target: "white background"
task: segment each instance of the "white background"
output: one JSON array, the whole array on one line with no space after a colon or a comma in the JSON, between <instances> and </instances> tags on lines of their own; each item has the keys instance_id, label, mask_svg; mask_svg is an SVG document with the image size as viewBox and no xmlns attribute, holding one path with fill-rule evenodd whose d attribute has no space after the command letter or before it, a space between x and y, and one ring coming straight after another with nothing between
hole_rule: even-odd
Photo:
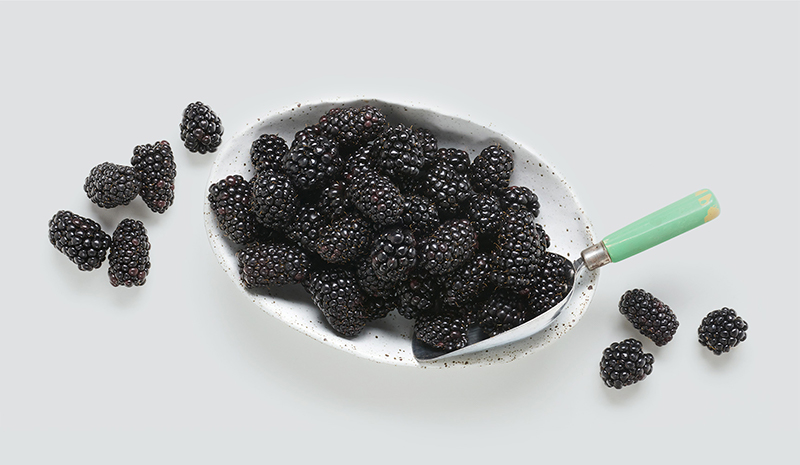
<instances>
[{"instance_id":1,"label":"white background","mask_svg":"<svg viewBox=\"0 0 800 465\"><path fill-rule=\"evenodd\" d=\"M2 197L2 308L0 312L0 464L247 463L460 463L647 462L772 463L796 451L798 435L798 204L799 52L797 3L566 3L488 4L5 4L0 4ZM482 368L422 370L373 363L320 344L263 313L236 290L217 264L204 233L201 210L213 157L189 153L180 145L178 124L185 105L200 99L220 114L229 136L259 116L290 105L340 96L362 96L428 104L487 125L540 152L571 184L601 237L646 213L701 188L712 188L722 204L722 215L709 224L632 259L604 268L593 303L580 323L555 344L515 362ZM93 217L109 231L125 216L143 219L151 235L153 268L143 288L111 288L105 271L81 272L48 243L45 227L60 208ZM91 167L103 161L128 163L133 146L163 139L173 142L178 170L175 204L162 216L150 212L140 202L108 212L91 205L81 187ZM673 341L660 348L644 340L656 361L652 376L622 391L605 388L597 372L602 349L614 341L639 335L615 309L621 293L635 287L647 289L672 307L682 323ZM718 358L696 342L696 328L707 312L727 305L750 323L747 342Z\"/></svg>"}]
</instances>

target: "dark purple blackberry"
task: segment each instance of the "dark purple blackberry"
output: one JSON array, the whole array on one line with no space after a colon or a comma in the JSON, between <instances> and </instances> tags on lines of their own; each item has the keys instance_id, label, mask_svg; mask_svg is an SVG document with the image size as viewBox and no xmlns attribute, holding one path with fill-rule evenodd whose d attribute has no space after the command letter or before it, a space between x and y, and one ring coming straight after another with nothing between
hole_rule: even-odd
<instances>
[{"instance_id":1,"label":"dark purple blackberry","mask_svg":"<svg viewBox=\"0 0 800 465\"><path fill-rule=\"evenodd\" d=\"M442 148L437 151L436 156L436 160L448 164L457 172L461 174L468 174L471 161L467 152L463 150L452 148Z\"/></svg>"},{"instance_id":2,"label":"dark purple blackberry","mask_svg":"<svg viewBox=\"0 0 800 465\"><path fill-rule=\"evenodd\" d=\"M123 205L127 205L138 196L141 186L141 181L134 167L105 162L93 167L85 181L84 190L91 201L102 208L112 208Z\"/></svg>"},{"instance_id":3,"label":"dark purple blackberry","mask_svg":"<svg viewBox=\"0 0 800 465\"><path fill-rule=\"evenodd\" d=\"M141 221L132 219L123 219L113 233L108 258L108 274L111 285L115 287L120 286L130 287L144 285L151 266L149 256L150 244L146 229Z\"/></svg>"},{"instance_id":4,"label":"dark purple blackberry","mask_svg":"<svg viewBox=\"0 0 800 465\"><path fill-rule=\"evenodd\" d=\"M574 279L574 268L570 261L564 257L553 253L546 252L539 260L538 269L530 285L529 297L529 304L534 317L552 308L566 298L573 285Z\"/></svg>"},{"instance_id":5,"label":"dark purple blackberry","mask_svg":"<svg viewBox=\"0 0 800 465\"><path fill-rule=\"evenodd\" d=\"M639 289L625 291L619 302L619 310L633 325L639 332L650 339L658 346L662 346L671 341L678 328L679 324L676 316L670 307L646 291Z\"/></svg>"},{"instance_id":6,"label":"dark purple blackberry","mask_svg":"<svg viewBox=\"0 0 800 465\"><path fill-rule=\"evenodd\" d=\"M308 251L316 251L316 243L321 231L328 223L325 217L317 208L309 206L299 208L296 220L290 222L285 229L286 237L294 241L304 249Z\"/></svg>"},{"instance_id":7,"label":"dark purple blackberry","mask_svg":"<svg viewBox=\"0 0 800 465\"><path fill-rule=\"evenodd\" d=\"M242 284L247 288L278 286L301 283L307 278L311 265L309 258L298 246L278 242L262 243L255 242L246 245L235 253L238 262Z\"/></svg>"},{"instance_id":8,"label":"dark purple blackberry","mask_svg":"<svg viewBox=\"0 0 800 465\"><path fill-rule=\"evenodd\" d=\"M373 154L381 170L393 179L408 179L418 177L424 164L424 157L422 149L412 129L400 124L390 127L375 141Z\"/></svg>"},{"instance_id":9,"label":"dark purple blackberry","mask_svg":"<svg viewBox=\"0 0 800 465\"><path fill-rule=\"evenodd\" d=\"M469 169L469 176L470 182L474 190L480 192L488 191L489 192L499 193L504 189L509 186L509 182L514 166L512 155L499 145L493 145L484 149L471 163Z\"/></svg>"},{"instance_id":10,"label":"dark purple blackberry","mask_svg":"<svg viewBox=\"0 0 800 465\"><path fill-rule=\"evenodd\" d=\"M524 297L513 291L506 289L501 289L496 291L484 302L483 306L479 309L476 316L481 329L487 336L491 337L506 331L522 324L529 320L527 303Z\"/></svg>"},{"instance_id":11,"label":"dark purple blackberry","mask_svg":"<svg viewBox=\"0 0 800 465\"><path fill-rule=\"evenodd\" d=\"M462 306L476 299L489 288L490 259L485 253L478 253L472 259L456 270L448 274L439 277L438 281L441 289L441 293L445 304L456 306Z\"/></svg>"},{"instance_id":12,"label":"dark purple blackberry","mask_svg":"<svg viewBox=\"0 0 800 465\"><path fill-rule=\"evenodd\" d=\"M420 267L432 275L441 275L450 273L461 266L472 258L478 246L477 234L467 219L453 219L443 223L429 236L421 240L417 248L419 257L418 262Z\"/></svg>"},{"instance_id":13,"label":"dark purple blackberry","mask_svg":"<svg viewBox=\"0 0 800 465\"><path fill-rule=\"evenodd\" d=\"M368 295L372 297L389 298L396 296L399 283L398 281L387 281L380 278L376 273L369 258L358 263L356 270L358 282L362 290Z\"/></svg>"},{"instance_id":14,"label":"dark purple blackberry","mask_svg":"<svg viewBox=\"0 0 800 465\"><path fill-rule=\"evenodd\" d=\"M449 352L462 348L467 345L468 321L460 310L449 308L438 312L420 315L415 321L414 328L416 338L426 344L437 349Z\"/></svg>"},{"instance_id":15,"label":"dark purple blackberry","mask_svg":"<svg viewBox=\"0 0 800 465\"><path fill-rule=\"evenodd\" d=\"M300 143L304 143L307 139L311 138L315 138L323 135L323 132L319 124L313 124L315 125L308 126L296 132L291 145L293 146Z\"/></svg>"},{"instance_id":16,"label":"dark purple blackberry","mask_svg":"<svg viewBox=\"0 0 800 465\"><path fill-rule=\"evenodd\" d=\"M364 305L364 314L367 321L375 321L386 317L397 308L397 303L396 299L376 298L367 298Z\"/></svg>"},{"instance_id":17,"label":"dark purple blackberry","mask_svg":"<svg viewBox=\"0 0 800 465\"><path fill-rule=\"evenodd\" d=\"M251 192L251 184L240 175L230 175L210 186L208 197L210 208L214 215L223 234L236 244L243 244L254 240L257 232L258 222L254 213L250 210Z\"/></svg>"},{"instance_id":18,"label":"dark purple blackberry","mask_svg":"<svg viewBox=\"0 0 800 465\"><path fill-rule=\"evenodd\" d=\"M426 167L434 164L437 159L438 142L434 134L426 128L420 127L415 127L413 130L413 134L417 139L422 150L423 160L423 166Z\"/></svg>"},{"instance_id":19,"label":"dark purple blackberry","mask_svg":"<svg viewBox=\"0 0 800 465\"><path fill-rule=\"evenodd\" d=\"M358 286L356 277L353 271L348 269L331 269L325 270L312 271L305 285L313 301L322 312L325 318L335 331L346 337L352 337L358 335L364 328L368 319L368 313L365 307L365 297Z\"/></svg>"},{"instance_id":20,"label":"dark purple blackberry","mask_svg":"<svg viewBox=\"0 0 800 465\"><path fill-rule=\"evenodd\" d=\"M496 240L495 249L491 252L492 270L489 277L496 286L507 288L524 288L530 286L532 280L538 269L538 260L543 252L532 212L525 210L509 210L504 213Z\"/></svg>"},{"instance_id":21,"label":"dark purple blackberry","mask_svg":"<svg viewBox=\"0 0 800 465\"><path fill-rule=\"evenodd\" d=\"M382 231L375 240L370 256L371 265L379 278L385 281L398 282L408 277L409 273L414 267L417 261L416 241L411 229L400 227L391 227Z\"/></svg>"},{"instance_id":22,"label":"dark purple blackberry","mask_svg":"<svg viewBox=\"0 0 800 465\"><path fill-rule=\"evenodd\" d=\"M378 109L370 106L365 106L361 108L349 107L339 107L333 108L320 118L319 123L321 131L329 137L335 140L344 147L354 147L373 140L382 132L386 124L386 119Z\"/></svg>"},{"instance_id":23,"label":"dark purple blackberry","mask_svg":"<svg viewBox=\"0 0 800 465\"><path fill-rule=\"evenodd\" d=\"M456 215L459 211L461 204L466 202L472 193L470 183L466 174L458 173L449 163L437 162L426 172L424 180L426 196L434 202L438 209L441 216L449 215L452 216Z\"/></svg>"},{"instance_id":24,"label":"dark purple blackberry","mask_svg":"<svg viewBox=\"0 0 800 465\"><path fill-rule=\"evenodd\" d=\"M283 169L296 189L300 191L305 191L320 188L329 180L340 173L343 167L343 161L339 153L338 144L324 136L306 138L302 141L295 141L283 160Z\"/></svg>"},{"instance_id":25,"label":"dark purple blackberry","mask_svg":"<svg viewBox=\"0 0 800 465\"><path fill-rule=\"evenodd\" d=\"M136 146L133 151L133 155L130 163L137 172L141 182L141 189L139 193L145 203L153 212L164 213L172 204L174 200L174 192L176 173L176 166L170 144L166 141L162 141L151 144L147 144Z\"/></svg>"},{"instance_id":26,"label":"dark purple blackberry","mask_svg":"<svg viewBox=\"0 0 800 465\"><path fill-rule=\"evenodd\" d=\"M105 259L107 251L111 244L111 237L103 231L99 224L90 219L62 209L54 215L49 222L49 240L54 247L65 255L83 271L90 271L100 267Z\"/></svg>"},{"instance_id":27,"label":"dark purple blackberry","mask_svg":"<svg viewBox=\"0 0 800 465\"><path fill-rule=\"evenodd\" d=\"M436 303L436 297L440 295L438 284L434 278L429 275L417 272L412 272L409 278L398 286L397 293L398 307L398 311L405 319L414 319L423 314L430 313L435 309Z\"/></svg>"},{"instance_id":28,"label":"dark purple blackberry","mask_svg":"<svg viewBox=\"0 0 800 465\"><path fill-rule=\"evenodd\" d=\"M508 209L525 209L531 211L534 215L534 217L538 217L540 210L540 204L537 195L528 188L523 186L510 186L500 191L499 196L503 208Z\"/></svg>"},{"instance_id":29,"label":"dark purple blackberry","mask_svg":"<svg viewBox=\"0 0 800 465\"><path fill-rule=\"evenodd\" d=\"M254 170L257 172L269 170L283 171L283 158L288 153L289 149L285 140L276 134L263 134L251 144L250 155Z\"/></svg>"},{"instance_id":30,"label":"dark purple blackberry","mask_svg":"<svg viewBox=\"0 0 800 465\"><path fill-rule=\"evenodd\" d=\"M377 163L372 156L372 145L365 145L357 148L344 162L343 177L348 183L360 177L365 173L379 172L379 168Z\"/></svg>"},{"instance_id":31,"label":"dark purple blackberry","mask_svg":"<svg viewBox=\"0 0 800 465\"><path fill-rule=\"evenodd\" d=\"M258 221L267 228L281 230L290 222L295 220L297 212L298 194L286 175L271 169L257 173L251 182L252 193L251 202L251 209L255 214Z\"/></svg>"},{"instance_id":32,"label":"dark purple blackberry","mask_svg":"<svg viewBox=\"0 0 800 465\"><path fill-rule=\"evenodd\" d=\"M349 263L368 253L372 242L372 228L366 220L357 214L349 214L323 227L316 242L316 252L328 263Z\"/></svg>"},{"instance_id":33,"label":"dark purple blackberry","mask_svg":"<svg viewBox=\"0 0 800 465\"><path fill-rule=\"evenodd\" d=\"M700 343L717 355L728 352L746 339L747 335L748 324L739 316L738 317L734 309L724 307L718 310L715 310L706 315L698 329L698 339Z\"/></svg>"},{"instance_id":34,"label":"dark purple blackberry","mask_svg":"<svg viewBox=\"0 0 800 465\"><path fill-rule=\"evenodd\" d=\"M198 101L190 104L185 108L180 126L180 136L186 148L191 152L197 152L204 154L207 152L213 152L220 146L222 137L224 130L219 117L212 111L210 107Z\"/></svg>"},{"instance_id":35,"label":"dark purple blackberry","mask_svg":"<svg viewBox=\"0 0 800 465\"><path fill-rule=\"evenodd\" d=\"M544 249L548 249L551 245L550 238L541 224L536 223L535 227L539 236L541 245Z\"/></svg>"},{"instance_id":36,"label":"dark purple blackberry","mask_svg":"<svg viewBox=\"0 0 800 465\"><path fill-rule=\"evenodd\" d=\"M403 226L407 227L416 233L420 237L431 232L439 226L439 219L438 210L433 202L425 197L417 195L411 195L404 198L403 211L401 221Z\"/></svg>"},{"instance_id":37,"label":"dark purple blackberry","mask_svg":"<svg viewBox=\"0 0 800 465\"><path fill-rule=\"evenodd\" d=\"M476 193L471 195L467 203L466 216L471 221L473 226L478 234L491 234L497 232L500 226L500 221L502 217L502 210L500 201L496 196L486 193Z\"/></svg>"},{"instance_id":38,"label":"dark purple blackberry","mask_svg":"<svg viewBox=\"0 0 800 465\"><path fill-rule=\"evenodd\" d=\"M378 225L386 226L400 223L403 212L404 200L399 188L387 177L379 174L365 171L361 176L353 178L347 189L347 196L357 209L368 219Z\"/></svg>"},{"instance_id":39,"label":"dark purple blackberry","mask_svg":"<svg viewBox=\"0 0 800 465\"><path fill-rule=\"evenodd\" d=\"M652 354L643 352L642 343L632 337L619 342L614 342L604 350L600 363L600 375L607 387L619 389L636 383L643 380L652 373L654 358Z\"/></svg>"},{"instance_id":40,"label":"dark purple blackberry","mask_svg":"<svg viewBox=\"0 0 800 465\"><path fill-rule=\"evenodd\" d=\"M370 105L365 105L358 109L357 117L358 127L360 130L362 135L361 140L362 143L371 142L377 139L385 130L387 126L387 121L385 115L377 108Z\"/></svg>"},{"instance_id":41,"label":"dark purple blackberry","mask_svg":"<svg viewBox=\"0 0 800 465\"><path fill-rule=\"evenodd\" d=\"M331 220L340 218L346 214L354 208L347 196L346 184L340 180L334 180L320 192L318 204L318 210L327 218Z\"/></svg>"}]
</instances>

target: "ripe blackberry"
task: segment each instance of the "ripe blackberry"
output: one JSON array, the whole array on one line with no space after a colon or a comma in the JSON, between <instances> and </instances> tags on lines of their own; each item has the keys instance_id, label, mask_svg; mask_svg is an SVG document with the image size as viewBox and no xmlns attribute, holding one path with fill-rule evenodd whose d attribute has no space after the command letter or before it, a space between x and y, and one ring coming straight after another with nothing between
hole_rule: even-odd
<instances>
[{"instance_id":1,"label":"ripe blackberry","mask_svg":"<svg viewBox=\"0 0 800 465\"><path fill-rule=\"evenodd\" d=\"M317 207L320 212L327 218L331 220L340 218L353 209L353 205L347 197L347 193L346 184L340 180L334 180L321 191Z\"/></svg>"},{"instance_id":2,"label":"ripe blackberry","mask_svg":"<svg viewBox=\"0 0 800 465\"><path fill-rule=\"evenodd\" d=\"M176 166L170 144L165 140L151 144L138 145L134 149L131 164L137 172L141 182L140 195L146 204L153 212L164 213L172 204L174 200L174 192L176 173Z\"/></svg>"},{"instance_id":3,"label":"ripe blackberry","mask_svg":"<svg viewBox=\"0 0 800 465\"><path fill-rule=\"evenodd\" d=\"M226 237L236 244L243 244L254 240L257 233L258 222L254 213L250 210L251 194L251 184L240 175L230 175L210 186L208 197L210 207L216 218L220 229Z\"/></svg>"},{"instance_id":4,"label":"ripe blackberry","mask_svg":"<svg viewBox=\"0 0 800 465\"><path fill-rule=\"evenodd\" d=\"M238 262L242 284L247 288L278 286L301 283L307 278L311 265L309 258L298 246L284 243L274 242L264 243L252 242L236 252L236 258Z\"/></svg>"},{"instance_id":5,"label":"ripe blackberry","mask_svg":"<svg viewBox=\"0 0 800 465\"><path fill-rule=\"evenodd\" d=\"M731 348L746 340L748 325L741 317L737 315L734 309L724 307L718 310L715 310L706 315L698 329L698 333L699 343L711 350L715 355L720 355L725 352L729 352Z\"/></svg>"},{"instance_id":6,"label":"ripe blackberry","mask_svg":"<svg viewBox=\"0 0 800 465\"><path fill-rule=\"evenodd\" d=\"M500 200L496 196L486 193L475 193L469 197L466 214L467 218L471 221L473 226L478 234L491 234L495 232L499 229L502 216L502 210Z\"/></svg>"},{"instance_id":7,"label":"ripe blackberry","mask_svg":"<svg viewBox=\"0 0 800 465\"><path fill-rule=\"evenodd\" d=\"M522 324L529 320L526 300L517 293L507 289L500 289L493 293L478 310L476 317L482 330L487 336L491 337L513 328Z\"/></svg>"},{"instance_id":8,"label":"ripe blackberry","mask_svg":"<svg viewBox=\"0 0 800 465\"><path fill-rule=\"evenodd\" d=\"M417 261L416 241L410 229L399 227L390 227L380 233L373 244L370 256L371 265L380 279L392 282L397 282L407 278L409 273L415 266Z\"/></svg>"},{"instance_id":9,"label":"ripe blackberry","mask_svg":"<svg viewBox=\"0 0 800 465\"><path fill-rule=\"evenodd\" d=\"M356 277L353 271L348 269L312 270L305 285L313 300L333 329L345 337L352 337L358 335L363 329L367 321L367 310L365 306L365 297L358 286Z\"/></svg>"},{"instance_id":10,"label":"ripe blackberry","mask_svg":"<svg viewBox=\"0 0 800 465\"><path fill-rule=\"evenodd\" d=\"M411 128L399 124L390 127L375 141L373 154L382 171L393 179L406 179L418 177L424 164L424 157L422 148Z\"/></svg>"},{"instance_id":11,"label":"ripe blackberry","mask_svg":"<svg viewBox=\"0 0 800 465\"><path fill-rule=\"evenodd\" d=\"M283 159L283 169L297 190L304 191L321 188L325 182L337 175L343 169L343 163L338 146L335 142L323 136L305 138L304 140L295 142Z\"/></svg>"},{"instance_id":12,"label":"ripe blackberry","mask_svg":"<svg viewBox=\"0 0 800 465\"><path fill-rule=\"evenodd\" d=\"M267 228L279 230L283 228L290 222L295 220L297 211L297 192L287 176L279 172L271 170L266 170L256 174L251 183L252 192L251 203L251 209L255 214L258 221Z\"/></svg>"},{"instance_id":13,"label":"ripe blackberry","mask_svg":"<svg viewBox=\"0 0 800 465\"><path fill-rule=\"evenodd\" d=\"M412 272L408 279L399 285L397 291L398 311L405 319L414 319L423 314L430 313L436 308L436 297L440 295L438 283L430 276L426 274L418 272Z\"/></svg>"},{"instance_id":14,"label":"ripe blackberry","mask_svg":"<svg viewBox=\"0 0 800 465\"><path fill-rule=\"evenodd\" d=\"M509 186L510 177L514 167L513 156L499 145L493 145L484 149L471 163L469 169L469 179L474 190L480 192L486 191L499 193L504 189Z\"/></svg>"},{"instance_id":15,"label":"ripe blackberry","mask_svg":"<svg viewBox=\"0 0 800 465\"><path fill-rule=\"evenodd\" d=\"M439 226L439 219L438 210L433 202L424 196L414 195L404 197L403 212L401 219L402 225L412 230L420 237L431 232Z\"/></svg>"},{"instance_id":16,"label":"ripe blackberry","mask_svg":"<svg viewBox=\"0 0 800 465\"><path fill-rule=\"evenodd\" d=\"M370 105L365 105L358 109L357 118L358 126L362 134L361 141L362 143L371 142L375 140L383 133L387 126L387 121L385 115L377 108Z\"/></svg>"},{"instance_id":17,"label":"ripe blackberry","mask_svg":"<svg viewBox=\"0 0 800 465\"><path fill-rule=\"evenodd\" d=\"M100 267L105 259L107 251L111 244L111 237L103 231L100 225L91 219L75 214L70 211L62 210L54 215L49 222L49 240L54 247L65 255L83 271L90 271Z\"/></svg>"},{"instance_id":18,"label":"ripe blackberry","mask_svg":"<svg viewBox=\"0 0 800 465\"><path fill-rule=\"evenodd\" d=\"M289 149L285 140L276 134L263 134L251 144L250 156L255 172L271 170L283 171L283 158L288 153Z\"/></svg>"},{"instance_id":19,"label":"ripe blackberry","mask_svg":"<svg viewBox=\"0 0 800 465\"><path fill-rule=\"evenodd\" d=\"M450 273L461 266L472 258L478 246L477 235L467 219L453 219L443 223L429 236L421 240L418 248L419 266L432 275L441 275Z\"/></svg>"},{"instance_id":20,"label":"ripe blackberry","mask_svg":"<svg viewBox=\"0 0 800 465\"><path fill-rule=\"evenodd\" d=\"M389 281L381 279L376 273L372 265L371 260L367 259L359 262L356 268L356 273L359 285L364 292L371 297L387 298L396 297L399 283L398 281Z\"/></svg>"},{"instance_id":21,"label":"ripe blackberry","mask_svg":"<svg viewBox=\"0 0 800 465\"><path fill-rule=\"evenodd\" d=\"M677 318L670 307L646 291L639 289L625 291L619 302L619 310L633 325L642 334L650 339L658 346L662 346L671 341L679 326Z\"/></svg>"},{"instance_id":22,"label":"ripe blackberry","mask_svg":"<svg viewBox=\"0 0 800 465\"><path fill-rule=\"evenodd\" d=\"M652 373L654 358L652 354L643 352L641 341L630 338L619 342L614 342L604 350L600 363L600 375L607 387L619 389L636 383L643 380Z\"/></svg>"},{"instance_id":23,"label":"ripe blackberry","mask_svg":"<svg viewBox=\"0 0 800 465\"><path fill-rule=\"evenodd\" d=\"M347 182L351 182L356 179L367 173L379 172L379 166L372 156L373 145L365 145L359 147L345 159L343 173L343 177Z\"/></svg>"},{"instance_id":24,"label":"ripe blackberry","mask_svg":"<svg viewBox=\"0 0 800 465\"><path fill-rule=\"evenodd\" d=\"M462 348L467 345L468 323L467 318L459 310L452 308L448 308L438 312L422 314L415 320L414 329L416 338L426 344L438 349L449 352Z\"/></svg>"},{"instance_id":25,"label":"ripe blackberry","mask_svg":"<svg viewBox=\"0 0 800 465\"><path fill-rule=\"evenodd\" d=\"M525 209L531 211L535 217L538 217L540 210L540 204L537 195L528 188L523 186L510 186L500 191L500 197L503 209Z\"/></svg>"},{"instance_id":26,"label":"ripe blackberry","mask_svg":"<svg viewBox=\"0 0 800 465\"><path fill-rule=\"evenodd\" d=\"M403 197L399 189L388 177L372 172L365 171L360 177L354 177L347 190L348 197L355 206L366 218L375 223L383 226L397 224L401 221L404 206Z\"/></svg>"},{"instance_id":27,"label":"ripe blackberry","mask_svg":"<svg viewBox=\"0 0 800 465\"><path fill-rule=\"evenodd\" d=\"M450 164L439 161L432 166L425 174L425 193L436 205L441 216L448 215L452 217L458 213L462 203L466 202L473 191L468 178L466 174L458 173Z\"/></svg>"},{"instance_id":28,"label":"ripe blackberry","mask_svg":"<svg viewBox=\"0 0 800 465\"><path fill-rule=\"evenodd\" d=\"M490 259L485 253L477 253L472 259L456 270L448 274L441 276L438 281L441 288L441 293L445 304L455 306L462 306L476 299L489 288Z\"/></svg>"},{"instance_id":29,"label":"ripe blackberry","mask_svg":"<svg viewBox=\"0 0 800 465\"><path fill-rule=\"evenodd\" d=\"M372 230L370 224L357 214L349 214L323 227L316 242L316 251L324 261L331 263L349 263L368 253L372 239Z\"/></svg>"},{"instance_id":30,"label":"ripe blackberry","mask_svg":"<svg viewBox=\"0 0 800 465\"><path fill-rule=\"evenodd\" d=\"M436 159L453 167L455 171L461 174L468 174L471 161L467 152L463 150L452 148L442 148L437 151Z\"/></svg>"},{"instance_id":31,"label":"ripe blackberry","mask_svg":"<svg viewBox=\"0 0 800 465\"><path fill-rule=\"evenodd\" d=\"M102 208L112 208L123 205L127 205L138 196L141 186L141 181L135 169L130 166L125 166L106 162L93 167L85 181L84 190L91 201Z\"/></svg>"},{"instance_id":32,"label":"ripe blackberry","mask_svg":"<svg viewBox=\"0 0 800 465\"><path fill-rule=\"evenodd\" d=\"M386 119L378 109L370 106L365 106L360 108L350 107L339 107L333 108L320 118L319 123L321 131L329 137L335 140L344 147L354 147L373 140L382 132L386 124Z\"/></svg>"},{"instance_id":33,"label":"ripe blackberry","mask_svg":"<svg viewBox=\"0 0 800 465\"><path fill-rule=\"evenodd\" d=\"M108 274L111 285L115 287L122 285L128 287L144 285L151 266L149 256L150 244L146 229L141 221L132 219L123 219L113 233L108 259Z\"/></svg>"},{"instance_id":34,"label":"ripe blackberry","mask_svg":"<svg viewBox=\"0 0 800 465\"><path fill-rule=\"evenodd\" d=\"M422 150L423 160L423 168L432 165L437 160L438 142L434 134L426 128L420 127L415 127L413 130L413 134L417 139Z\"/></svg>"},{"instance_id":35,"label":"ripe blackberry","mask_svg":"<svg viewBox=\"0 0 800 465\"><path fill-rule=\"evenodd\" d=\"M574 284L574 268L570 261L564 257L553 253L546 252L539 260L537 273L532 280L529 293L529 305L533 313L530 317L534 317L552 308L566 297Z\"/></svg>"},{"instance_id":36,"label":"ripe blackberry","mask_svg":"<svg viewBox=\"0 0 800 465\"><path fill-rule=\"evenodd\" d=\"M542 256L543 250L532 213L526 210L509 210L504 213L494 249L491 254L492 268L490 279L497 286L507 288L524 288L530 286L532 280L538 269L538 259Z\"/></svg>"},{"instance_id":37,"label":"ripe blackberry","mask_svg":"<svg viewBox=\"0 0 800 465\"><path fill-rule=\"evenodd\" d=\"M301 130L296 132L291 145L293 146L297 144L305 142L308 138L315 138L323 135L323 132L319 124L315 124L310 126L307 126Z\"/></svg>"},{"instance_id":38,"label":"ripe blackberry","mask_svg":"<svg viewBox=\"0 0 800 465\"><path fill-rule=\"evenodd\" d=\"M535 227L540 239L541 246L545 249L549 248L551 244L549 235L547 234L545 230L542 225L536 222Z\"/></svg>"},{"instance_id":39,"label":"ripe blackberry","mask_svg":"<svg viewBox=\"0 0 800 465\"><path fill-rule=\"evenodd\" d=\"M312 206L304 206L299 209L296 220L289 223L286 227L286 236L297 243L304 249L308 251L314 251L316 248L316 243L321 231L327 223L325 216L319 210Z\"/></svg>"},{"instance_id":40,"label":"ripe blackberry","mask_svg":"<svg viewBox=\"0 0 800 465\"><path fill-rule=\"evenodd\" d=\"M376 298L366 298L364 306L364 314L367 321L375 321L386 317L386 316L397 308L397 304L396 299Z\"/></svg>"},{"instance_id":41,"label":"ripe blackberry","mask_svg":"<svg viewBox=\"0 0 800 465\"><path fill-rule=\"evenodd\" d=\"M207 152L213 152L219 147L224 130L219 117L212 111L210 107L199 101L195 103L191 103L185 108L180 126L180 136L186 148L191 152L197 152L204 154Z\"/></svg>"}]
</instances>

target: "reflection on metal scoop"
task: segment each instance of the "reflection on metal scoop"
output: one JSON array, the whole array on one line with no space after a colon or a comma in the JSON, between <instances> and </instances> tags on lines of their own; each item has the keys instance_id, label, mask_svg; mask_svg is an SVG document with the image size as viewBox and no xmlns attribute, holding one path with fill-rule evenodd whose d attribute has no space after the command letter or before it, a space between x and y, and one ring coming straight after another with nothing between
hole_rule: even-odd
<instances>
[{"instance_id":1,"label":"reflection on metal scoop","mask_svg":"<svg viewBox=\"0 0 800 465\"><path fill-rule=\"evenodd\" d=\"M535 335L550 326L573 295L575 288L575 280L583 268L593 270L610 263L618 262L641 252L716 218L720 212L719 202L710 190L702 189L642 218L607 236L599 243L591 246L581 252L581 257L573 262L566 260L573 265L572 282L569 293L557 304L542 314L523 324L491 337L486 337L477 326L469 329L467 345L463 348L448 352L437 349L418 340L416 336L412 337L412 352L418 361L434 361L482 351L506 345Z\"/></svg>"}]
</instances>

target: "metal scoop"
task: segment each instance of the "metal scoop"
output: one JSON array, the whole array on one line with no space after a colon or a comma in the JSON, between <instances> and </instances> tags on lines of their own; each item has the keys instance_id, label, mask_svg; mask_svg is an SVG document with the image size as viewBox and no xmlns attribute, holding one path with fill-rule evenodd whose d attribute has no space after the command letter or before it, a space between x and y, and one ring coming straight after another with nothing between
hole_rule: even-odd
<instances>
[{"instance_id":1,"label":"metal scoop","mask_svg":"<svg viewBox=\"0 0 800 465\"><path fill-rule=\"evenodd\" d=\"M719 202L710 190L702 189L640 219L605 237L602 241L583 250L580 257L571 263L573 267L572 281L583 268L593 270L608 264L621 261L701 225L717 217L720 212ZM575 287L571 284L569 293L555 306L528 322L492 337L486 337L478 327L469 328L467 346L450 352L439 350L420 341L415 334L412 340L412 349L414 357L419 361L434 361L479 352L513 343L535 335L549 326L572 297Z\"/></svg>"}]
</instances>

